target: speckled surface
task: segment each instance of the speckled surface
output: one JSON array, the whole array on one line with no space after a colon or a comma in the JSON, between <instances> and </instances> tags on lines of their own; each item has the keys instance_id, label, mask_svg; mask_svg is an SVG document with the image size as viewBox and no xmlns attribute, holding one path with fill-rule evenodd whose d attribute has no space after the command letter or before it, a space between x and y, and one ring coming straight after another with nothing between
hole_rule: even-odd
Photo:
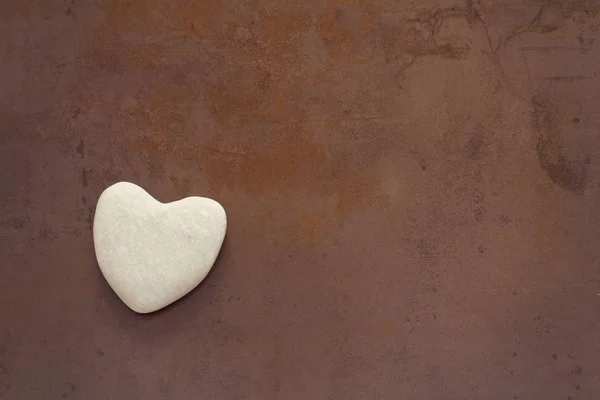
<instances>
[{"instance_id":1,"label":"speckled surface","mask_svg":"<svg viewBox=\"0 0 600 400\"><path fill-rule=\"evenodd\" d=\"M5 0L0 3L0 399L6 399L440 399L593 399L600 393L600 229L599 2L592 0L516 1L387 0L287 1ZM94 258L91 227L95 203L103 189L119 180L135 181L164 203L194 194L215 198L228 211L228 232L219 259L203 284L171 308L148 316L138 316L123 306L102 277Z\"/></svg>"}]
</instances>

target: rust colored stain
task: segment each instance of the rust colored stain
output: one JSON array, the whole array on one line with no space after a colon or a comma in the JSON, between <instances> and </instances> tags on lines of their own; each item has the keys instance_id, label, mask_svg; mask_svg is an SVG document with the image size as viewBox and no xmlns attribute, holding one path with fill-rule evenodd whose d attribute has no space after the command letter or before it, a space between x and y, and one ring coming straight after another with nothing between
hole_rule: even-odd
<instances>
[{"instance_id":1,"label":"rust colored stain","mask_svg":"<svg viewBox=\"0 0 600 400\"><path fill-rule=\"evenodd\" d=\"M187 57L185 53L173 51L173 43L182 40L201 41L215 37L213 26L220 16L227 12L221 1L201 2L166 3L158 1L125 0L116 2L108 1L97 2L105 17L104 23L94 29L93 45L86 55L90 64L115 71L126 66L136 65L146 68L158 68L178 63ZM136 44L132 46L124 46L123 37L133 39ZM142 38L145 33L149 38Z\"/></svg>"},{"instance_id":2,"label":"rust colored stain","mask_svg":"<svg viewBox=\"0 0 600 400\"><path fill-rule=\"evenodd\" d=\"M265 192L282 190L287 187L294 188L304 188L324 191L329 182L324 181L323 176L330 175L334 164L332 160L328 160L323 146L311 139L310 133L293 131L288 133L282 130L276 133L273 138L258 142L254 140L248 141L245 145L238 142L234 144L221 138L217 138L201 147L200 158L206 160L206 167L211 180L215 186L227 185L233 188L241 188L249 194L258 195Z\"/></svg>"},{"instance_id":3,"label":"rust colored stain","mask_svg":"<svg viewBox=\"0 0 600 400\"><path fill-rule=\"evenodd\" d=\"M115 27L119 30L132 30L132 28L139 28L139 24L145 24L151 21L159 25L152 28L159 31L163 29L169 29L179 34L183 34L198 38L203 38L203 26L209 21L220 17L224 9L223 2L218 0L207 2L199 2L167 3L159 1L126 0L122 1L102 1L96 2L106 14L107 23Z\"/></svg>"},{"instance_id":4,"label":"rust colored stain","mask_svg":"<svg viewBox=\"0 0 600 400\"><path fill-rule=\"evenodd\" d=\"M359 51L360 44L362 44L369 35L374 22L369 10L365 9L365 5L355 1L339 0L341 1L328 2L326 10L319 16L316 24L318 32L324 43L327 49L328 54L334 62L345 61L349 61L360 64L368 62L368 58ZM350 11L354 14L359 15L358 20L345 17ZM356 22L360 23L357 28Z\"/></svg>"},{"instance_id":5,"label":"rust colored stain","mask_svg":"<svg viewBox=\"0 0 600 400\"><path fill-rule=\"evenodd\" d=\"M287 212L292 214L299 213L293 226L304 240L315 243L353 213L378 202L383 201L376 181L358 171L348 171L340 162L329 155L327 147L315 140L312 133L287 125L282 125L274 135L258 142L254 137L233 142L219 135L204 143L194 144L177 150L180 160L193 163L201 166L213 191L220 193L230 192L258 197L268 198L276 194L284 194L292 203ZM173 141L168 134L156 134L135 139L131 146L148 157L151 165L162 164L169 153L174 150L172 146ZM295 197L303 193L313 193L320 198L328 199L328 205L323 211L317 212L304 211L293 204Z\"/></svg>"},{"instance_id":6,"label":"rust colored stain","mask_svg":"<svg viewBox=\"0 0 600 400\"><path fill-rule=\"evenodd\" d=\"M308 399L596 399L600 390L599 289L600 195L599 159L598 3L593 1L540 1L336 0L320 2L289 0L143 0L46 1L0 0L0 399L186 399L194 396L217 400ZM104 188L120 180L134 181L162 202L195 195L216 198L227 210L228 234L214 268L199 287L165 311L140 317L124 307L102 276L95 260L92 233L95 204Z\"/></svg>"},{"instance_id":7,"label":"rust colored stain","mask_svg":"<svg viewBox=\"0 0 600 400\"><path fill-rule=\"evenodd\" d=\"M339 59L347 59L352 51L354 40L353 36L344 27L340 22L340 18L342 14L342 10L339 6L329 5L328 10L322 15L319 18L318 24L319 32L327 47L328 52L331 57Z\"/></svg>"},{"instance_id":8,"label":"rust colored stain","mask_svg":"<svg viewBox=\"0 0 600 400\"><path fill-rule=\"evenodd\" d=\"M7 2L7 6L4 11L0 17L3 20L7 21L13 18L19 17L21 18L29 16L31 12L31 8L32 2L31 0L20 0L16 1Z\"/></svg>"}]
</instances>

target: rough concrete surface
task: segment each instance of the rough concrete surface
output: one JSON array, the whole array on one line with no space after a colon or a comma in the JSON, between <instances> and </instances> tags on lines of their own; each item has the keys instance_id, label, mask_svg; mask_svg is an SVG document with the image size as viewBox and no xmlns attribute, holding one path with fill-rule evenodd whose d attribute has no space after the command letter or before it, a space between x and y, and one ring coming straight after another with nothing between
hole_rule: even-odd
<instances>
[{"instance_id":1,"label":"rough concrete surface","mask_svg":"<svg viewBox=\"0 0 600 400\"><path fill-rule=\"evenodd\" d=\"M600 397L600 79L600 2L595 0L332 0L328 1L238 0L3 0L0 4L0 399L589 399ZM229 223L223 250L207 279L184 299L156 314L140 317L123 305L102 278L94 256L91 228L95 204L102 190L121 179L137 183L164 202L191 195L212 197L225 205Z\"/></svg>"}]
</instances>

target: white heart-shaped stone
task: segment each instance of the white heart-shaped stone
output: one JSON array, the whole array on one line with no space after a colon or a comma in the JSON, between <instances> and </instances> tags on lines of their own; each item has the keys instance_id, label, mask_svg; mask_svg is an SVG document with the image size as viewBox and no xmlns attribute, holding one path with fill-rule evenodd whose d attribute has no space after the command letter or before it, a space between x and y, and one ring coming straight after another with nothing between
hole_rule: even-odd
<instances>
[{"instance_id":1,"label":"white heart-shaped stone","mask_svg":"<svg viewBox=\"0 0 600 400\"><path fill-rule=\"evenodd\" d=\"M214 264L225 236L226 228L226 212L219 203L211 199L200 197L190 197L170 203L162 203L156 200L140 187L128 182L119 182L106 189L99 198L94 219L93 232L95 252L102 273L113 290L128 307L139 313L149 313L160 309L183 297L197 286L206 276Z\"/></svg>"}]
</instances>

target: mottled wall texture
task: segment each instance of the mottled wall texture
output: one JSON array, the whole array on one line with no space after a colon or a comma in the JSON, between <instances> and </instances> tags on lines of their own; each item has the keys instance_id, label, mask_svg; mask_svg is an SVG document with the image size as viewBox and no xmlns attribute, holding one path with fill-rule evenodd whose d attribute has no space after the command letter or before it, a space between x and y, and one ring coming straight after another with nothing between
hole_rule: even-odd
<instances>
[{"instance_id":1,"label":"mottled wall texture","mask_svg":"<svg viewBox=\"0 0 600 400\"><path fill-rule=\"evenodd\" d=\"M1 0L0 5L0 399L248 399L588 400L600 397L600 0ZM155 315L137 316L121 303L101 276L94 255L91 229L96 201L104 188L122 179L135 182L166 203L192 194L213 197L225 206L230 224L223 250L209 277L187 297Z\"/></svg>"}]
</instances>

